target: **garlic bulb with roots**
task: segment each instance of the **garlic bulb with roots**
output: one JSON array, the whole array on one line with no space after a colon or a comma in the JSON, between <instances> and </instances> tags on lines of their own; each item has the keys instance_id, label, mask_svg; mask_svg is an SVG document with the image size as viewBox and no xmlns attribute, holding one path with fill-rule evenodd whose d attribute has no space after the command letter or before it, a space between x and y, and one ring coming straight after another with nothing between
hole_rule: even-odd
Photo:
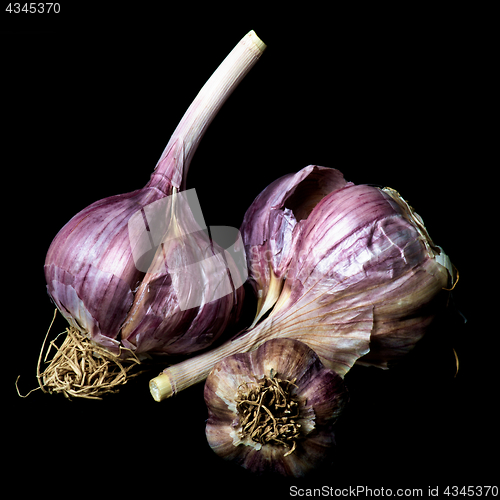
<instances>
[{"instance_id":1,"label":"garlic bulb with roots","mask_svg":"<svg viewBox=\"0 0 500 500\"><path fill-rule=\"evenodd\" d=\"M324 461L335 442L332 428L348 401L348 392L341 377L332 370L325 368L314 351L301 342L286 338L270 340L252 352L232 355L217 363L206 380L204 395L209 415L206 426L206 435L209 444L216 454L227 460L232 460L254 473L275 472L286 476L301 477Z\"/></svg>"},{"instance_id":2,"label":"garlic bulb with roots","mask_svg":"<svg viewBox=\"0 0 500 500\"><path fill-rule=\"evenodd\" d=\"M344 376L356 362L385 368L409 352L423 335L434 317L447 303L448 289L456 279L449 257L430 238L421 219L395 190L347 183L338 171L316 166L308 166L296 175L283 178L272 184L259 195L247 212L241 229L248 259L249 276L259 297L265 297L264 305L269 309L267 317L262 317L262 305L253 326L218 348L168 368L150 383L153 398L160 400L206 377L216 362L231 354L253 350L267 340L284 337L302 341L316 352L325 366Z\"/></svg>"},{"instance_id":3,"label":"garlic bulb with roots","mask_svg":"<svg viewBox=\"0 0 500 500\"><path fill-rule=\"evenodd\" d=\"M243 296L243 288L234 271L235 265L228 253L209 237L206 228L193 214L193 203L185 196L186 178L190 162L205 131L225 101L262 54L265 46L252 30L243 38L220 65L198 94L178 125L159 160L149 182L143 189L97 201L77 214L59 231L49 248L45 263L45 275L49 294L74 331L86 337L103 352L108 352L111 358L124 358L139 354L187 354L208 347L238 316ZM72 382L66 375L62 390L67 394L78 395L86 394L85 389L68 389ZM224 293L212 290L222 282L227 284ZM79 360L74 371L79 372ZM183 303L183 297L192 297Z\"/></svg>"}]
</instances>

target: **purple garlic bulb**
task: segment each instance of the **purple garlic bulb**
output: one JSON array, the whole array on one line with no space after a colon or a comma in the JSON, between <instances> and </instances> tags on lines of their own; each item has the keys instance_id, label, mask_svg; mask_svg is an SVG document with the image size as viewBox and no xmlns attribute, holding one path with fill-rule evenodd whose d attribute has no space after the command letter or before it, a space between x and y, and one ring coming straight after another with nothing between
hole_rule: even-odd
<instances>
[{"instance_id":1,"label":"purple garlic bulb","mask_svg":"<svg viewBox=\"0 0 500 500\"><path fill-rule=\"evenodd\" d=\"M285 338L270 340L252 352L237 354L227 357L215 365L206 381L204 395L209 414L206 427L206 435L209 444L216 454L227 460L232 460L252 472L274 472L287 476L300 477L321 463L335 443L333 426L349 399L347 390L341 377L332 370L325 368L314 351L301 342Z\"/></svg>"},{"instance_id":2,"label":"purple garlic bulb","mask_svg":"<svg viewBox=\"0 0 500 500\"><path fill-rule=\"evenodd\" d=\"M71 325L95 343L118 355L122 346L140 353L189 353L210 345L238 315L243 295L242 278L237 279L234 262L228 252L209 237L205 226L193 217L192 205L183 196L189 164L205 131L227 98L260 57L266 45L251 31L236 46L203 87L185 114L168 143L148 183L143 189L97 201L73 217L54 238L46 256L45 271L48 292L59 310Z\"/></svg>"}]
</instances>

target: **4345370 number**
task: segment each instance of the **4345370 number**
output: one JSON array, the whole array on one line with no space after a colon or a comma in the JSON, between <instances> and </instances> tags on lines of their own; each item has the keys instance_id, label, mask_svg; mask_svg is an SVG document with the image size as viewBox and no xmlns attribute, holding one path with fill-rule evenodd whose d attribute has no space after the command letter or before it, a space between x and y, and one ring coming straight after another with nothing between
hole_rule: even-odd
<instances>
[{"instance_id":1,"label":"4345370 number","mask_svg":"<svg viewBox=\"0 0 500 500\"><path fill-rule=\"evenodd\" d=\"M465 486L461 487L457 486L447 486L443 492L443 495L451 497L466 496L478 496L476 497L484 496L488 496L497 497L499 492L498 486Z\"/></svg>"},{"instance_id":2,"label":"4345370 number","mask_svg":"<svg viewBox=\"0 0 500 500\"><path fill-rule=\"evenodd\" d=\"M59 13L61 8L59 3L31 2L33 3L9 3L5 10L10 13L16 14L23 13L27 14L46 13Z\"/></svg>"}]
</instances>

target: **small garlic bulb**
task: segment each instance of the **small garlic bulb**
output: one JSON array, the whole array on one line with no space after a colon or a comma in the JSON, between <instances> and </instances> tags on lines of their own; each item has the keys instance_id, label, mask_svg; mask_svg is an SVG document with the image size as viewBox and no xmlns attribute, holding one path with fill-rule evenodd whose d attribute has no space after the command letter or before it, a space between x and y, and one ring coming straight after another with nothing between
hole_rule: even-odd
<instances>
[{"instance_id":1,"label":"small garlic bulb","mask_svg":"<svg viewBox=\"0 0 500 500\"><path fill-rule=\"evenodd\" d=\"M348 394L342 378L335 371L325 368L314 351L305 344L295 340L283 338L268 341L256 350L227 357L215 365L207 379L205 387L205 401L208 408L209 416L206 427L206 434L209 445L219 456L231 460L254 472L276 472L286 476L300 477L321 463L327 452L335 443L332 427L348 400Z\"/></svg>"}]
</instances>

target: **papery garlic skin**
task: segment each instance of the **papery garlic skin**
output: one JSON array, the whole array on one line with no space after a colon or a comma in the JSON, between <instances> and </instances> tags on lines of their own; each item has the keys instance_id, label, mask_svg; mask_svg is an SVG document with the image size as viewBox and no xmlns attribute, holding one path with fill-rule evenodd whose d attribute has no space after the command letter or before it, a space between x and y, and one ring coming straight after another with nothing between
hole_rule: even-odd
<instances>
[{"instance_id":1,"label":"papery garlic skin","mask_svg":"<svg viewBox=\"0 0 500 500\"><path fill-rule=\"evenodd\" d=\"M121 338L123 345L134 350L137 354L146 352L152 354L188 354L207 347L220 336L227 326L237 319L244 297L243 280L230 254L218 245L210 237L202 219L201 209L196 210L199 220L193 214L195 194L190 190L174 194L169 200L165 233L148 270L135 294L134 302L122 327ZM160 231L165 222L160 220Z\"/></svg>"},{"instance_id":2,"label":"papery garlic skin","mask_svg":"<svg viewBox=\"0 0 500 500\"><path fill-rule=\"evenodd\" d=\"M248 262L249 282L253 287L258 299L258 309L253 325L274 305L280 293L284 278L296 245L298 234L296 227L302 220L307 218L314 206L326 195L347 185L341 171L312 164L296 173L286 175L273 182L260 193L246 212L240 229L244 242Z\"/></svg>"},{"instance_id":3,"label":"papery garlic skin","mask_svg":"<svg viewBox=\"0 0 500 500\"><path fill-rule=\"evenodd\" d=\"M271 316L259 326L264 330L279 328L281 332L305 342L315 350L326 365L339 370L330 347L320 340L321 322L309 324L308 315L320 308L329 307L329 324L336 323L340 328L350 332L360 318L365 318L358 324L368 326L366 320L370 321L370 352L359 361L382 367L408 353L423 335L437 312L442 308L447 296L445 289L453 279L453 270L449 261L416 224L401 202L396 201L390 193L372 186L352 185L332 193L321 200L300 228L300 240L291 259L284 287ZM347 320L345 314L350 311L357 313ZM318 307L310 307L312 300Z\"/></svg>"},{"instance_id":4,"label":"papery garlic skin","mask_svg":"<svg viewBox=\"0 0 500 500\"><path fill-rule=\"evenodd\" d=\"M324 367L315 352L302 343L291 339L275 339L267 342L257 349L249 353L237 354L228 357L216 364L206 381L204 394L209 414L206 429L207 440L212 449L221 457L235 462L254 472L275 472L288 476L300 477L320 464L335 442L332 427L348 401L348 393L341 377L333 371ZM298 421L302 433L293 452L289 453L290 449L282 444L259 444L254 442L247 436L241 440L240 417L237 410L236 396L240 385L263 377L265 375L295 381L295 386L292 391L301 403Z\"/></svg>"},{"instance_id":5,"label":"papery garlic skin","mask_svg":"<svg viewBox=\"0 0 500 500\"><path fill-rule=\"evenodd\" d=\"M45 272L48 292L63 315L73 327L87 334L98 344L114 352L119 350L118 332L133 302L133 292L145 274L137 269L131 254L127 227L130 217L137 212L138 207L149 204L166 195L153 187L127 194L114 196L94 203L77 214L62 228L54 239L46 255Z\"/></svg>"},{"instance_id":6,"label":"papery garlic skin","mask_svg":"<svg viewBox=\"0 0 500 500\"><path fill-rule=\"evenodd\" d=\"M184 115L162 154L148 183L143 189L97 201L73 217L58 233L51 244L45 260L45 274L48 292L62 314L77 330L114 354L120 354L122 346L141 352L151 350L157 353L190 352L206 347L220 335L227 324L235 319L241 306L242 290L236 291L236 287L222 298L220 304L213 304L214 292L210 290L198 300L195 310L183 313L178 294L169 293L167 281L171 278L165 274L157 276L158 261L162 262L162 256L148 255L148 260L137 265L132 248L137 243L130 239L129 222L137 213L185 188L189 164L205 131L230 94L258 60L265 49L265 45L252 30L241 40L224 60L198 94ZM231 262L227 262L222 250L210 242L204 256L213 260L200 265L197 278L205 272L230 273ZM134 327L138 322L142 328L147 323L147 331L139 334ZM127 327L122 344L120 336L123 324ZM192 290L200 287L200 280L192 284ZM165 294L165 297L152 296L153 291ZM140 288L147 272L149 281ZM150 309L150 301L155 301L158 307ZM205 249L207 242L199 240Z\"/></svg>"}]
</instances>

